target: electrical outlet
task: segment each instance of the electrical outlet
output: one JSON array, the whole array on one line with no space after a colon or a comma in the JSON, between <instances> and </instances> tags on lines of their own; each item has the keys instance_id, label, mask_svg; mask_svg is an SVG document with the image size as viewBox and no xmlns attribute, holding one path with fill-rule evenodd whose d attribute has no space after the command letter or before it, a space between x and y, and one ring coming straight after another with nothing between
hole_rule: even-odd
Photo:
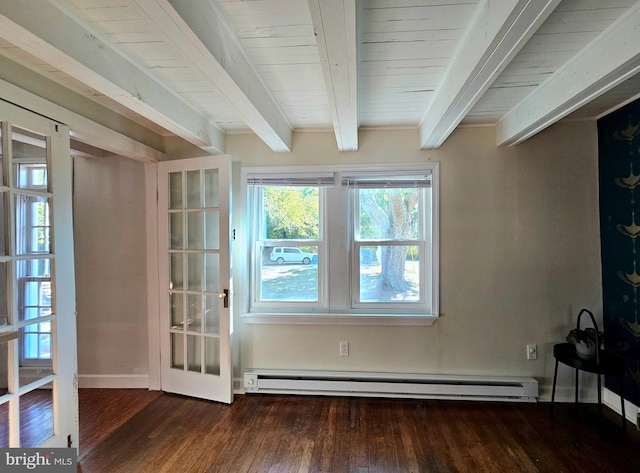
<instances>
[{"instance_id":1,"label":"electrical outlet","mask_svg":"<svg viewBox=\"0 0 640 473\"><path fill-rule=\"evenodd\" d=\"M349 356L349 342L347 341L341 341L339 347L339 352L340 356L345 357Z\"/></svg>"},{"instance_id":2,"label":"electrical outlet","mask_svg":"<svg viewBox=\"0 0 640 473\"><path fill-rule=\"evenodd\" d=\"M526 346L527 359L530 360L534 360L538 358L537 345L535 344L530 344Z\"/></svg>"}]
</instances>

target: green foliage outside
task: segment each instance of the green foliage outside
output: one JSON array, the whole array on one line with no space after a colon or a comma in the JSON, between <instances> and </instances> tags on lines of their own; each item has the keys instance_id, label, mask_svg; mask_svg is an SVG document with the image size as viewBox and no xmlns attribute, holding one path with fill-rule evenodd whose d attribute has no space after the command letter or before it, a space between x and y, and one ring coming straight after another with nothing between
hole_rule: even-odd
<instances>
[{"instance_id":1,"label":"green foliage outside","mask_svg":"<svg viewBox=\"0 0 640 473\"><path fill-rule=\"evenodd\" d=\"M264 187L264 202L266 230L266 239L319 239L319 189L312 187Z\"/></svg>"}]
</instances>

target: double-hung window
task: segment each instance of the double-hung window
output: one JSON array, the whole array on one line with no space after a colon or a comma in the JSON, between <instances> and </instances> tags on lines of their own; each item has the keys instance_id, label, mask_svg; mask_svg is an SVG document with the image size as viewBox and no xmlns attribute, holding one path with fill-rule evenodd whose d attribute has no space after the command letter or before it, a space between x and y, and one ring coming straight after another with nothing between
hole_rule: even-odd
<instances>
[{"instance_id":1,"label":"double-hung window","mask_svg":"<svg viewBox=\"0 0 640 473\"><path fill-rule=\"evenodd\" d=\"M270 322L318 322L365 321L378 322L388 317L399 323L432 323L437 315L438 302L437 279L437 162L419 166L386 166L373 170L361 166L321 167L248 168L242 173L247 186L251 264L250 289L247 320Z\"/></svg>"}]
</instances>

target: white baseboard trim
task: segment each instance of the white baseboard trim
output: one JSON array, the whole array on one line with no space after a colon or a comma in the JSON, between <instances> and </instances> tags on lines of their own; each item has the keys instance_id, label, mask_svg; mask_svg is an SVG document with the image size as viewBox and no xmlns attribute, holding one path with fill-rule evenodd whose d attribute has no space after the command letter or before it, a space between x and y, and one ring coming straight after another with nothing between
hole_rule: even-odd
<instances>
[{"instance_id":1,"label":"white baseboard trim","mask_svg":"<svg viewBox=\"0 0 640 473\"><path fill-rule=\"evenodd\" d=\"M128 389L149 389L149 377L147 374L115 375L78 375L78 388L95 388Z\"/></svg>"},{"instance_id":2,"label":"white baseboard trim","mask_svg":"<svg viewBox=\"0 0 640 473\"><path fill-rule=\"evenodd\" d=\"M604 388L603 391L603 404L610 408L619 415L622 415L620 399L620 396L608 389ZM626 419L638 427L638 415L640 412L639 408L629 401L625 400L625 415Z\"/></svg>"}]
</instances>

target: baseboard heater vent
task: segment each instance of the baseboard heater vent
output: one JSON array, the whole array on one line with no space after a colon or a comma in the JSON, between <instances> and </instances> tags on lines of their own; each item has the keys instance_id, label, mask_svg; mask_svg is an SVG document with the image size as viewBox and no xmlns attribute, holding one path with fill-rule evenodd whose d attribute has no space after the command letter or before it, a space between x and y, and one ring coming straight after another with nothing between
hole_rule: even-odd
<instances>
[{"instance_id":1,"label":"baseboard heater vent","mask_svg":"<svg viewBox=\"0 0 640 473\"><path fill-rule=\"evenodd\" d=\"M535 402L538 395L538 382L533 378L412 374L360 372L248 369L244 374L244 389L246 393L318 395L435 399Z\"/></svg>"}]
</instances>

